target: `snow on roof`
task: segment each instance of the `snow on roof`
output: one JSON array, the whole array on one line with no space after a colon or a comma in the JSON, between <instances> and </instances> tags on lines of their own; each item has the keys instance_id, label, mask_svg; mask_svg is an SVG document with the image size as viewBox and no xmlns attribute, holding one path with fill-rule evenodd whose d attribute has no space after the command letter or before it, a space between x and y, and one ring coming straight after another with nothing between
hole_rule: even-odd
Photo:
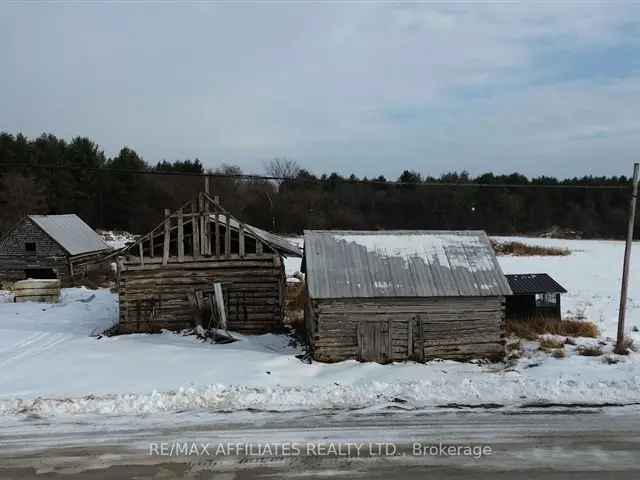
<instances>
[{"instance_id":1,"label":"snow on roof","mask_svg":"<svg viewBox=\"0 0 640 480\"><path fill-rule=\"evenodd\" d=\"M105 250L110 248L105 242L100 239L97 233L75 214L65 214L61 215L29 215L29 218L34 222L51 237L71 255L76 255L91 252Z\"/></svg>"},{"instance_id":2,"label":"snow on roof","mask_svg":"<svg viewBox=\"0 0 640 480\"><path fill-rule=\"evenodd\" d=\"M477 296L495 296L510 295L511 291L484 231L439 231L418 230L414 231L305 231L304 257L309 293L312 298L426 297Z\"/></svg>"}]
</instances>

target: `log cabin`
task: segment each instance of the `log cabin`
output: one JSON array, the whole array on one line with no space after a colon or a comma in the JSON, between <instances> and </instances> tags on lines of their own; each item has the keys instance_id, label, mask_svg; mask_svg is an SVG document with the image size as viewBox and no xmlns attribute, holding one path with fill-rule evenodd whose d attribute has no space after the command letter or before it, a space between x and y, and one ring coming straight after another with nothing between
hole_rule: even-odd
<instances>
[{"instance_id":1,"label":"log cabin","mask_svg":"<svg viewBox=\"0 0 640 480\"><path fill-rule=\"evenodd\" d=\"M111 249L98 235L94 230L75 214L64 214L62 215L28 215L23 218L0 238L0 281L13 282L29 278L40 279L59 279L63 287L71 286L74 278L82 276L89 267L110 253Z\"/></svg>"},{"instance_id":2,"label":"log cabin","mask_svg":"<svg viewBox=\"0 0 640 480\"><path fill-rule=\"evenodd\" d=\"M498 263L487 236L484 231L304 231L303 271L306 275L305 327L313 358L319 361L333 362L350 359L383 363L412 359L418 361L440 358L458 360L476 358L501 359L504 355L505 298L511 291Z\"/></svg>"},{"instance_id":3,"label":"log cabin","mask_svg":"<svg viewBox=\"0 0 640 480\"><path fill-rule=\"evenodd\" d=\"M222 207L217 197L211 197L207 192L201 192L176 211L165 210L164 220L150 232L117 254L117 279L119 294L119 316L118 333L147 332L158 332L164 329L177 331L197 326L197 317L192 299L194 292L210 289L214 283L221 283L226 303L226 319L229 330L250 334L266 333L282 325L286 282L283 256L301 256L301 250L286 239L240 221Z\"/></svg>"}]
</instances>

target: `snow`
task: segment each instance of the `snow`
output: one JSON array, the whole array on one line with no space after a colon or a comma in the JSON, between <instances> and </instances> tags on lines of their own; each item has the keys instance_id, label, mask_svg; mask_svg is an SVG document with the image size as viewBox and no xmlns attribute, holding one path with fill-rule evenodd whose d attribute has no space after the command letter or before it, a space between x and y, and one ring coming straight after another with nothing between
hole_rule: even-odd
<instances>
[{"instance_id":1,"label":"snow","mask_svg":"<svg viewBox=\"0 0 640 480\"><path fill-rule=\"evenodd\" d=\"M306 363L295 357L299 352L286 335L237 336L238 342L224 345L205 343L194 337L171 333L125 335L113 337L96 336L118 320L117 296L106 289L92 290L83 288L63 289L59 304L11 303L8 292L0 292L0 419L33 414L50 417L85 414L104 415L131 415L198 410L222 412L247 409L289 411L315 409L352 409L402 403L402 408L421 408L452 404L498 404L513 406L536 403L631 403L640 401L640 353L622 357L611 354L616 325L620 267L624 246L622 242L517 238L522 242L570 248L572 255L557 257L498 257L504 273L547 272L571 292L563 297L563 314L572 316L579 313L596 322L602 333L601 339L577 339L577 345L564 347L568 357L559 360L537 349L537 342L523 342L522 358L510 364L463 363L437 360L423 365L412 362L384 365L347 361L334 364ZM633 294L640 284L640 271L632 260L627 327L640 326L640 304ZM607 356L589 357L577 355L578 346L599 345ZM640 338L637 332L629 332L638 345Z\"/></svg>"},{"instance_id":2,"label":"snow","mask_svg":"<svg viewBox=\"0 0 640 480\"><path fill-rule=\"evenodd\" d=\"M119 249L123 248L128 244L135 241L139 237L128 232L120 231L112 231L98 230L97 232L99 237L109 246L114 249Z\"/></svg>"}]
</instances>

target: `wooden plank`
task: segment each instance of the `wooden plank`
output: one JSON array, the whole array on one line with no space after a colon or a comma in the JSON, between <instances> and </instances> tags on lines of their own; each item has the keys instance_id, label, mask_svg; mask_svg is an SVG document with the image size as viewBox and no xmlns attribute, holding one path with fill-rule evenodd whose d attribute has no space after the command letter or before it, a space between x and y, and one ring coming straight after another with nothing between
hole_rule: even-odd
<instances>
[{"instance_id":1,"label":"wooden plank","mask_svg":"<svg viewBox=\"0 0 640 480\"><path fill-rule=\"evenodd\" d=\"M178 258L179 263L184 261L184 227L183 212L181 208L178 212L177 224L178 228L177 236Z\"/></svg>"},{"instance_id":2,"label":"wooden plank","mask_svg":"<svg viewBox=\"0 0 640 480\"><path fill-rule=\"evenodd\" d=\"M256 254L263 254L263 244L261 241L256 238Z\"/></svg>"},{"instance_id":3,"label":"wooden plank","mask_svg":"<svg viewBox=\"0 0 640 480\"><path fill-rule=\"evenodd\" d=\"M149 239L149 243L150 257L154 257L154 235L150 235Z\"/></svg>"},{"instance_id":4,"label":"wooden plank","mask_svg":"<svg viewBox=\"0 0 640 480\"><path fill-rule=\"evenodd\" d=\"M414 353L413 350L413 319L412 319L408 322L407 343L407 354L408 358L412 358Z\"/></svg>"},{"instance_id":5,"label":"wooden plank","mask_svg":"<svg viewBox=\"0 0 640 480\"><path fill-rule=\"evenodd\" d=\"M143 242L141 242L138 244L139 256L139 261L141 266L144 266L144 262L143 247Z\"/></svg>"},{"instance_id":6,"label":"wooden plank","mask_svg":"<svg viewBox=\"0 0 640 480\"><path fill-rule=\"evenodd\" d=\"M171 219L169 218L170 212L169 208L164 210L166 220L164 226L164 235L163 258L163 263L165 266L168 262L170 247L170 225Z\"/></svg>"},{"instance_id":7,"label":"wooden plank","mask_svg":"<svg viewBox=\"0 0 640 480\"><path fill-rule=\"evenodd\" d=\"M216 305L220 316L220 324L219 328L226 330L227 328L227 321L223 294L222 287L222 283L214 283L213 288L214 286L214 293Z\"/></svg>"}]
</instances>

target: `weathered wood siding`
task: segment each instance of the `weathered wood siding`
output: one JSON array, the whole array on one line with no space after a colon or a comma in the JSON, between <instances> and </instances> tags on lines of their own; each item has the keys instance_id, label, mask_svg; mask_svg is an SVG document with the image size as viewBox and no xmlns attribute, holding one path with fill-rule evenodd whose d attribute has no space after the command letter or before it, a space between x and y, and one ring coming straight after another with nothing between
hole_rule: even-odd
<instances>
[{"instance_id":1,"label":"weathered wood siding","mask_svg":"<svg viewBox=\"0 0 640 480\"><path fill-rule=\"evenodd\" d=\"M26 279L25 270L34 269L52 269L64 286L70 282L68 256L63 248L41 229L30 218L26 218L11 231L0 242L0 281L14 281ZM25 251L26 242L33 242L36 246L35 253Z\"/></svg>"},{"instance_id":2,"label":"weathered wood siding","mask_svg":"<svg viewBox=\"0 0 640 480\"><path fill-rule=\"evenodd\" d=\"M334 362L352 358L385 362L413 359L420 361L437 358L452 359L487 358L496 359L504 357L504 297L488 297L381 298L359 299L308 300L305 312L305 322L314 358L320 361ZM363 341L365 350L369 351L371 341L379 343L380 354L378 359L366 358L369 354L363 352ZM366 327L372 323L379 323L377 327Z\"/></svg>"},{"instance_id":3,"label":"weathered wood siding","mask_svg":"<svg viewBox=\"0 0 640 480\"><path fill-rule=\"evenodd\" d=\"M142 266L139 261L122 259L119 264L120 323L118 328L122 332L157 332L162 329L177 330L193 327L193 308L188 297L197 289L211 289L213 282L222 282L227 301L228 329L244 333L265 333L282 324L285 275L281 257L276 254L254 254L243 256L233 255L228 258L205 258L195 259L185 256L181 262L171 260L163 266L162 259L153 258L145 259Z\"/></svg>"}]
</instances>

